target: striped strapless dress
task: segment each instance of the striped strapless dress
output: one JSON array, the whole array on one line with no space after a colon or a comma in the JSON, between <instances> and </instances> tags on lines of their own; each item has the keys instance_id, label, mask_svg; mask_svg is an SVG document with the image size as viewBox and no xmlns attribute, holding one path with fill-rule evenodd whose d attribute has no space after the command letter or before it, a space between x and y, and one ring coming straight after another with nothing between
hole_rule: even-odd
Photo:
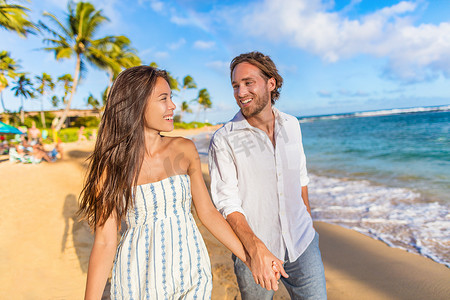
<instances>
[{"instance_id":1,"label":"striped strapless dress","mask_svg":"<svg viewBox=\"0 0 450 300\"><path fill-rule=\"evenodd\" d=\"M191 213L191 200L190 179L189 175L175 175L157 182L136 186L134 206L126 214L127 229L122 236L116 253L111 280L111 299L211 299L212 279L209 257L205 245Z\"/></svg>"}]
</instances>

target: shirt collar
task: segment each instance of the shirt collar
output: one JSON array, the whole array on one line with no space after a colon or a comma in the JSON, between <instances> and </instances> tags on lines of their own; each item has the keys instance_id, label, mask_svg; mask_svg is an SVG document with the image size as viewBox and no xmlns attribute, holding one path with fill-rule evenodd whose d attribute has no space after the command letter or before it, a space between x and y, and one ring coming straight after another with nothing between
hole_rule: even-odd
<instances>
[{"instance_id":1,"label":"shirt collar","mask_svg":"<svg viewBox=\"0 0 450 300\"><path fill-rule=\"evenodd\" d=\"M240 109L236 115L235 115L231 121L232 122L232 126L231 131L236 130L249 129L253 129L254 127L248 123L248 122L243 115ZM287 120L286 116L282 113L276 108L272 106L272 110L274 113L275 119L278 124L281 125Z\"/></svg>"}]
</instances>

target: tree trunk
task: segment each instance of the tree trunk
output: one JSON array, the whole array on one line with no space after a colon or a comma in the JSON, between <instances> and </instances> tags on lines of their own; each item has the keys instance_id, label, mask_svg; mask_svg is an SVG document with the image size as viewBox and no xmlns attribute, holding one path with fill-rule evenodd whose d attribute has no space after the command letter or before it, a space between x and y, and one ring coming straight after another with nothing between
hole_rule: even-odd
<instances>
[{"instance_id":1,"label":"tree trunk","mask_svg":"<svg viewBox=\"0 0 450 300\"><path fill-rule=\"evenodd\" d=\"M3 110L3 112L7 112L7 110L4 104L3 95L2 91L0 91L0 97Z\"/></svg>"},{"instance_id":2,"label":"tree trunk","mask_svg":"<svg viewBox=\"0 0 450 300\"><path fill-rule=\"evenodd\" d=\"M25 124L24 123L24 114L23 107L21 107L20 112L20 117L21 125Z\"/></svg>"},{"instance_id":3,"label":"tree trunk","mask_svg":"<svg viewBox=\"0 0 450 300\"><path fill-rule=\"evenodd\" d=\"M67 103L64 111L55 129L58 133L59 132L63 125L67 117L73 97L76 91L77 85L79 80L80 72L80 67L81 61L80 56L81 55L77 54L76 67L75 71L73 84L70 97Z\"/></svg>"},{"instance_id":4,"label":"tree trunk","mask_svg":"<svg viewBox=\"0 0 450 300\"><path fill-rule=\"evenodd\" d=\"M43 99L41 99L41 110L40 114L41 116L41 120L43 128L46 128L45 119L45 115L43 109Z\"/></svg>"},{"instance_id":5,"label":"tree trunk","mask_svg":"<svg viewBox=\"0 0 450 300\"><path fill-rule=\"evenodd\" d=\"M23 102L23 98L21 98L21 102L20 113L20 117L21 125L25 124L24 123L24 117Z\"/></svg>"}]
</instances>

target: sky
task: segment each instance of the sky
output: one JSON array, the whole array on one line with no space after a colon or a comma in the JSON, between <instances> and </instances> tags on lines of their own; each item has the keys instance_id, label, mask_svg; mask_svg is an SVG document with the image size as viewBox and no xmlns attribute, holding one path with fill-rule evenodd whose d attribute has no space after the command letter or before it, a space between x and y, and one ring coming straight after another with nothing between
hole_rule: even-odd
<instances>
[{"instance_id":1,"label":"sky","mask_svg":"<svg viewBox=\"0 0 450 300\"><path fill-rule=\"evenodd\" d=\"M445 105L450 103L450 0L389 1L385 0L255 0L251 1L211 0L94 0L90 2L110 19L95 33L97 38L109 35L123 35L128 36L145 65L154 62L180 80L191 74L199 88L207 88L212 98L213 108L202 113L192 104L194 112L185 116L186 121L207 119L211 123L224 122L232 118L238 110L230 83L229 64L236 55L256 50L270 56L277 66L284 79L281 95L275 106L283 111L296 116L303 116L398 108ZM55 77L74 72L75 59L56 61L54 54L43 50L43 35L30 36L25 39L12 32L0 30L0 50L8 50L12 57L20 62L23 71L32 77L46 72ZM89 66L74 98L72 108L87 108L87 98L91 94L98 99L109 81L105 72ZM68 4L63 0L32 0L23 4L31 9L30 16L34 22L41 20L48 24L42 13L47 10L64 22ZM6 108L17 112L21 102L7 89L3 94ZM174 95L174 101L179 107L181 102L195 99L198 89ZM25 110L40 110L41 100L27 100L23 103ZM52 109L49 95L43 99L44 109ZM57 89L55 93L62 96L62 91Z\"/></svg>"}]
</instances>

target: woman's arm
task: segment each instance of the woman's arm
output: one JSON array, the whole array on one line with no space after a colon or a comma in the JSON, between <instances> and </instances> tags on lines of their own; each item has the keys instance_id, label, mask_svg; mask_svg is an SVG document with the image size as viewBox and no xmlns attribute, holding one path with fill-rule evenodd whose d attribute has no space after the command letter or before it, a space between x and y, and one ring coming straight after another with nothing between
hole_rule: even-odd
<instances>
[{"instance_id":1,"label":"woman's arm","mask_svg":"<svg viewBox=\"0 0 450 300\"><path fill-rule=\"evenodd\" d=\"M95 235L94 244L90 255L86 286L85 299L101 299L105 286L107 280L111 271L117 246L117 233L118 223L115 214L111 214L111 215L102 227L97 225Z\"/></svg>"},{"instance_id":2,"label":"woman's arm","mask_svg":"<svg viewBox=\"0 0 450 300\"><path fill-rule=\"evenodd\" d=\"M191 180L191 191L194 203L199 219L212 234L241 260L249 266L250 262L249 258L242 244L228 223L214 206L211 200L204 181L201 168L201 164L199 156L194 144L190 141L185 142L190 144L184 148L190 162L188 170L188 174Z\"/></svg>"}]
</instances>

